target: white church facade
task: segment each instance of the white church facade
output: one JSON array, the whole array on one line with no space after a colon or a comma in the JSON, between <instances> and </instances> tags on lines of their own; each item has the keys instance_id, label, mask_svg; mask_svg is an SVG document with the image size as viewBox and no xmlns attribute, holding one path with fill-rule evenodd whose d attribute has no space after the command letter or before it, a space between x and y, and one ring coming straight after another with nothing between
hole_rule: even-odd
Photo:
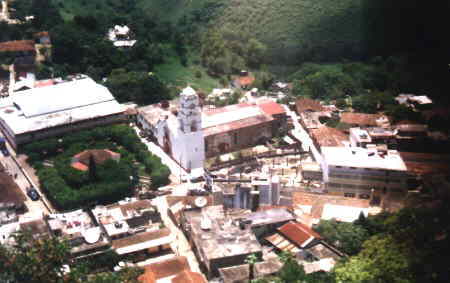
<instances>
[{"instance_id":1,"label":"white church facade","mask_svg":"<svg viewBox=\"0 0 450 283\"><path fill-rule=\"evenodd\" d=\"M205 159L246 148L271 138L286 129L286 117L284 108L272 101L263 101L258 104L239 104L218 108L203 109L201 102L194 89L187 87L181 92L178 101L163 102L138 108L137 122L143 131L153 137L160 147L184 168L188 171L203 167Z\"/></svg>"}]
</instances>

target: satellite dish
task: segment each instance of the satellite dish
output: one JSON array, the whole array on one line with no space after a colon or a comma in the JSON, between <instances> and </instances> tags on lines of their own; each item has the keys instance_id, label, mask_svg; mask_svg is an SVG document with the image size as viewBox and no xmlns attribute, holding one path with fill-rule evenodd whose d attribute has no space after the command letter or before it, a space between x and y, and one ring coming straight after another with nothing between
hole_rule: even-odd
<instances>
[{"instance_id":1,"label":"satellite dish","mask_svg":"<svg viewBox=\"0 0 450 283\"><path fill-rule=\"evenodd\" d=\"M89 229L82 232L82 234L85 240L88 244L93 244L100 240L101 233L100 229L95 229L95 228L93 229Z\"/></svg>"},{"instance_id":2,"label":"satellite dish","mask_svg":"<svg viewBox=\"0 0 450 283\"><path fill-rule=\"evenodd\" d=\"M204 205L205 207L207 203L207 199L204 197L197 197L194 201L195 205L200 208L204 207Z\"/></svg>"}]
</instances>

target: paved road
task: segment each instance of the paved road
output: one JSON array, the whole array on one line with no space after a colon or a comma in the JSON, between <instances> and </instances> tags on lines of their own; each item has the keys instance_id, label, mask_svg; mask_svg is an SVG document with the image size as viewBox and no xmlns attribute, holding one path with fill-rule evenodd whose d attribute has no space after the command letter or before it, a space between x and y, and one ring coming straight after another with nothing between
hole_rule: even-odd
<instances>
[{"instance_id":1,"label":"paved road","mask_svg":"<svg viewBox=\"0 0 450 283\"><path fill-rule=\"evenodd\" d=\"M37 215L53 213L55 211L40 189L39 187L39 183L36 176L33 181L33 178L29 175L33 173L28 170L19 164L23 161L20 161L13 148L7 142L6 144L7 148L9 152L9 156L5 156L0 152L0 161L5 167L8 172L13 176L17 175L15 180L18 185L27 198L25 204L29 210L27 214L35 216ZM41 197L39 201L32 201L26 194L27 188L34 187L39 193ZM1 133L0 136L4 136Z\"/></svg>"},{"instance_id":2,"label":"paved road","mask_svg":"<svg viewBox=\"0 0 450 283\"><path fill-rule=\"evenodd\" d=\"M175 225L167 214L168 205L166 200L166 196L162 196L154 199L151 201L158 207L158 211L160 212L162 220L166 227L169 228L174 235L175 239L171 246L172 250L179 256L184 256L187 258L192 271L201 273L197 259L191 248L191 247L183 233L179 228Z\"/></svg>"},{"instance_id":3,"label":"paved road","mask_svg":"<svg viewBox=\"0 0 450 283\"><path fill-rule=\"evenodd\" d=\"M179 182L181 182L181 179L188 177L188 173L180 166L169 156L157 145L156 144L145 139L139 136L140 130L140 129L135 126L134 125L134 129L140 138L142 142L146 145L149 151L160 158L163 164L164 164L168 167L172 174L175 179Z\"/></svg>"},{"instance_id":4,"label":"paved road","mask_svg":"<svg viewBox=\"0 0 450 283\"><path fill-rule=\"evenodd\" d=\"M295 112L290 110L286 105L285 109L288 116L290 116L292 120L294 125L294 128L291 132L293 136L294 136L302 142L302 147L304 151L312 152L312 154L317 163L322 163L322 157L320 153L314 144L311 138L308 133L299 122L299 117Z\"/></svg>"},{"instance_id":5,"label":"paved road","mask_svg":"<svg viewBox=\"0 0 450 283\"><path fill-rule=\"evenodd\" d=\"M15 181L25 195L27 200L26 199L25 204L29 210L27 214L34 215L34 216L51 213L50 212L41 200L37 201L32 201L26 194L26 189L33 186L28 180L22 171L14 160L12 156L5 157L2 153L0 161L4 166L6 170L10 175L14 176L17 174ZM42 198L44 196L40 193Z\"/></svg>"}]
</instances>

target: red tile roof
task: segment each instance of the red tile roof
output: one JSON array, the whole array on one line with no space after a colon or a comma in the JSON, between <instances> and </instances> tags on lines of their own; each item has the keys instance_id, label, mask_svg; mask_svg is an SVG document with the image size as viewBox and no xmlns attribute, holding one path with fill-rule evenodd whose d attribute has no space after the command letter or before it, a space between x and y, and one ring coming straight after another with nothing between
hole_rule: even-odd
<instances>
[{"instance_id":1,"label":"red tile roof","mask_svg":"<svg viewBox=\"0 0 450 283\"><path fill-rule=\"evenodd\" d=\"M186 270L177 275L172 279L172 283L205 283L207 282L203 276L199 273Z\"/></svg>"},{"instance_id":2,"label":"red tile roof","mask_svg":"<svg viewBox=\"0 0 450 283\"><path fill-rule=\"evenodd\" d=\"M38 32L33 35L36 37L47 37L49 36L49 32L47 31L41 31L43 32Z\"/></svg>"},{"instance_id":3,"label":"red tile roof","mask_svg":"<svg viewBox=\"0 0 450 283\"><path fill-rule=\"evenodd\" d=\"M255 78L251 76L242 76L238 78L239 83L241 86L245 86L250 85L254 82Z\"/></svg>"},{"instance_id":4,"label":"red tile roof","mask_svg":"<svg viewBox=\"0 0 450 283\"><path fill-rule=\"evenodd\" d=\"M362 125L362 126L366 125L373 126L377 126L376 120L380 118L383 115L377 114L372 114L356 113L346 112L341 115L341 119L339 120L343 123L350 124Z\"/></svg>"},{"instance_id":5,"label":"red tile roof","mask_svg":"<svg viewBox=\"0 0 450 283\"><path fill-rule=\"evenodd\" d=\"M285 109L279 104L275 102L271 101L267 101L257 105L263 110L263 112L269 115L274 115L281 114L285 113Z\"/></svg>"},{"instance_id":6,"label":"red tile roof","mask_svg":"<svg viewBox=\"0 0 450 283\"><path fill-rule=\"evenodd\" d=\"M93 150L86 150L82 152L79 153L73 157L73 161L71 165L73 168L85 171L87 170L89 165L91 155L94 159L95 163L100 164L104 163L107 160L120 158L120 154L106 149L95 149ZM85 167L82 166L84 165Z\"/></svg>"},{"instance_id":7,"label":"red tile roof","mask_svg":"<svg viewBox=\"0 0 450 283\"><path fill-rule=\"evenodd\" d=\"M334 128L324 126L316 129L311 129L311 134L314 141L320 146L344 146L344 142L349 140L348 136L342 131L339 130Z\"/></svg>"},{"instance_id":8,"label":"red tile roof","mask_svg":"<svg viewBox=\"0 0 450 283\"><path fill-rule=\"evenodd\" d=\"M35 44L33 40L18 40L16 41L12 41L4 42L0 43L0 52L4 52L11 51L9 52L20 51L34 51L35 49Z\"/></svg>"},{"instance_id":9,"label":"red tile roof","mask_svg":"<svg viewBox=\"0 0 450 283\"><path fill-rule=\"evenodd\" d=\"M314 239L321 239L322 237L317 233L307 226L301 223L291 221L291 222L285 224L278 229L283 235L296 244L300 247L304 247Z\"/></svg>"},{"instance_id":10,"label":"red tile roof","mask_svg":"<svg viewBox=\"0 0 450 283\"><path fill-rule=\"evenodd\" d=\"M146 269L144 273L138 277L138 281L142 283L156 283L156 279L155 275L153 271L149 269Z\"/></svg>"},{"instance_id":11,"label":"red tile roof","mask_svg":"<svg viewBox=\"0 0 450 283\"><path fill-rule=\"evenodd\" d=\"M301 98L296 101L296 103L297 113L300 114L301 113L310 110L308 111L320 112L325 111L325 108L321 105L319 101L314 100L307 98Z\"/></svg>"},{"instance_id":12,"label":"red tile roof","mask_svg":"<svg viewBox=\"0 0 450 283\"><path fill-rule=\"evenodd\" d=\"M204 136L211 136L217 134L228 132L239 129L258 125L269 122L273 120L275 120L271 117L266 115L260 115L251 117L228 123L218 125L204 129Z\"/></svg>"},{"instance_id":13,"label":"red tile roof","mask_svg":"<svg viewBox=\"0 0 450 283\"><path fill-rule=\"evenodd\" d=\"M86 171L90 168L84 164L80 162L73 162L72 164L71 162L71 167L73 167L75 169L82 171Z\"/></svg>"},{"instance_id":14,"label":"red tile roof","mask_svg":"<svg viewBox=\"0 0 450 283\"><path fill-rule=\"evenodd\" d=\"M145 266L146 274L149 270L149 272L153 273L155 279L157 280L168 277L173 276L185 271L189 271L190 269L188 262L186 257L182 256L178 256L173 258L159 262L153 263ZM148 282L144 281L140 281L143 282Z\"/></svg>"}]
</instances>

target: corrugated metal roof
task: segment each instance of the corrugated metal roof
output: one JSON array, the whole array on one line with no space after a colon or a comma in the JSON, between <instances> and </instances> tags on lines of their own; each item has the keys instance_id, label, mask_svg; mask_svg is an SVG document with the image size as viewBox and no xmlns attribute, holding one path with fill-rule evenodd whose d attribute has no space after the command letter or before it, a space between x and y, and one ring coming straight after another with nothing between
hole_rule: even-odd
<instances>
[{"instance_id":1,"label":"corrugated metal roof","mask_svg":"<svg viewBox=\"0 0 450 283\"><path fill-rule=\"evenodd\" d=\"M36 88L18 92L12 97L13 102L19 106L27 118L66 110L113 100L114 98L107 88L101 85L97 84L90 78L83 79L67 82L40 88Z\"/></svg>"},{"instance_id":2,"label":"corrugated metal roof","mask_svg":"<svg viewBox=\"0 0 450 283\"><path fill-rule=\"evenodd\" d=\"M286 238L279 234L275 234L264 238L272 244L279 249L283 251L287 251L295 254L296 253L300 252L300 249L293 244L289 242Z\"/></svg>"}]
</instances>

